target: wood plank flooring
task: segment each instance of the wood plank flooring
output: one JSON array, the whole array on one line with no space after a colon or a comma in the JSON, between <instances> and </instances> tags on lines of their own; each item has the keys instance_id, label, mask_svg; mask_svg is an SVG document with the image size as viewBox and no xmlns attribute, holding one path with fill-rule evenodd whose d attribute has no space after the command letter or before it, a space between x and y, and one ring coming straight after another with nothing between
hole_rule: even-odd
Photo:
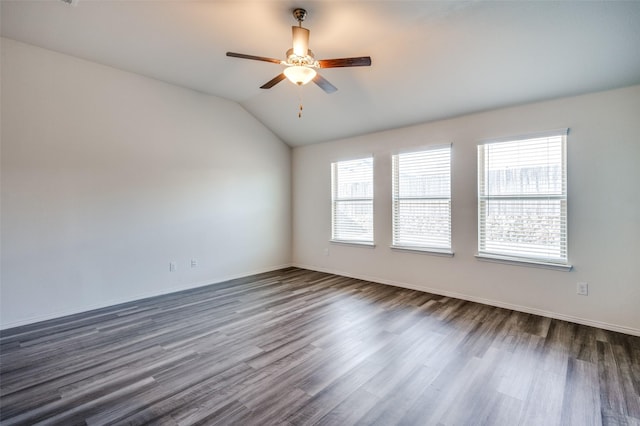
<instances>
[{"instance_id":1,"label":"wood plank flooring","mask_svg":"<svg viewBox=\"0 0 640 426\"><path fill-rule=\"evenodd\" d=\"M460 300L311 271L291 268L3 331L0 335L0 424L5 425L60 424L261 425L640 425L640 338Z\"/></svg>"}]
</instances>

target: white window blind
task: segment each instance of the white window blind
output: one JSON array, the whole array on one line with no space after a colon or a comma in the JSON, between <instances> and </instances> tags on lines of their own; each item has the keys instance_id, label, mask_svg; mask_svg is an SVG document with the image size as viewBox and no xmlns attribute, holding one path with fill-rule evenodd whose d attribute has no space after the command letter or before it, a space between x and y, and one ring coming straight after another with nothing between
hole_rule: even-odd
<instances>
[{"instance_id":1,"label":"white window blind","mask_svg":"<svg viewBox=\"0 0 640 426\"><path fill-rule=\"evenodd\" d=\"M373 157L332 163L332 240L347 242L373 244Z\"/></svg>"},{"instance_id":2,"label":"white window blind","mask_svg":"<svg viewBox=\"0 0 640 426\"><path fill-rule=\"evenodd\" d=\"M567 188L566 143L567 129L520 138L483 143L478 146L479 251L478 256L497 256L515 260L566 265L568 261L567 246Z\"/></svg>"},{"instance_id":3,"label":"white window blind","mask_svg":"<svg viewBox=\"0 0 640 426\"><path fill-rule=\"evenodd\" d=\"M451 253L451 145L444 146L440 145L427 150L394 155L392 159L393 163L393 246L401 248L411 248Z\"/></svg>"}]
</instances>

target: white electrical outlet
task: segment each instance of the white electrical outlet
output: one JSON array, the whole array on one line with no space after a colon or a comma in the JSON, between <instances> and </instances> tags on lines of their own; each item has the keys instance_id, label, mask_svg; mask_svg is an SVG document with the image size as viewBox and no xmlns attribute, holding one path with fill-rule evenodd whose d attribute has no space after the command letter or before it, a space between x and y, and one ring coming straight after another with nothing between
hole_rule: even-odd
<instances>
[{"instance_id":1,"label":"white electrical outlet","mask_svg":"<svg viewBox=\"0 0 640 426\"><path fill-rule=\"evenodd\" d=\"M578 282L577 285L577 294L580 295L587 296L588 294L588 283L584 282Z\"/></svg>"},{"instance_id":2,"label":"white electrical outlet","mask_svg":"<svg viewBox=\"0 0 640 426\"><path fill-rule=\"evenodd\" d=\"M198 265L198 260L196 259L191 259L191 268L196 268Z\"/></svg>"},{"instance_id":3,"label":"white electrical outlet","mask_svg":"<svg viewBox=\"0 0 640 426\"><path fill-rule=\"evenodd\" d=\"M329 256L329 248L324 248L323 252L324 256Z\"/></svg>"},{"instance_id":4,"label":"white electrical outlet","mask_svg":"<svg viewBox=\"0 0 640 426\"><path fill-rule=\"evenodd\" d=\"M170 262L169 265L169 271L171 272L175 272L177 268L177 266L175 262Z\"/></svg>"}]
</instances>

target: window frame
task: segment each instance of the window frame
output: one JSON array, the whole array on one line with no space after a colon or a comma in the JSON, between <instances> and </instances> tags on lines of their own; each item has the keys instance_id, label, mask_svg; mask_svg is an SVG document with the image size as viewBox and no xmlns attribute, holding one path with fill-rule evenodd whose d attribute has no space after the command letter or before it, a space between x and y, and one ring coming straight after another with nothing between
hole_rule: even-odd
<instances>
[{"instance_id":1,"label":"window frame","mask_svg":"<svg viewBox=\"0 0 640 426\"><path fill-rule=\"evenodd\" d=\"M477 146L477 186L478 242L476 259L519 265L540 267L568 271L573 268L569 262L568 241L568 193L567 144L568 128L560 129L501 138L490 139L479 142ZM492 200L524 200L528 201L537 200L541 201L560 200L560 252L564 253L564 257L555 258L542 256L527 256L513 252L490 250L486 250L486 240L482 235L487 233L483 226L483 201L486 203ZM561 137L560 157L561 171L561 194L537 193L521 193L510 195L499 195L483 194L483 185L488 186L486 182L484 147L492 144L517 143L537 139Z\"/></svg>"},{"instance_id":2,"label":"window frame","mask_svg":"<svg viewBox=\"0 0 640 426\"><path fill-rule=\"evenodd\" d=\"M452 143L445 143L419 147L414 149L398 152L392 155L392 225L392 249L412 251L438 255L453 256L452 239ZM398 235L398 211L402 200L418 200L427 202L432 201L439 202L446 201L448 206L448 244L446 247L435 244L411 244L399 240ZM400 157L406 155L424 153L425 152L448 149L448 197L425 194L418 196L403 196L399 193L400 189ZM432 164L424 165L433 167L437 164Z\"/></svg>"},{"instance_id":3,"label":"window frame","mask_svg":"<svg viewBox=\"0 0 640 426\"><path fill-rule=\"evenodd\" d=\"M375 187L375 175L374 171L375 165L375 159L373 155L363 156L339 160L331 162L331 234L329 242L348 245L375 247L375 214L374 209ZM358 239L340 238L336 233L336 229L337 206L343 202L361 202L370 204L371 212L371 239ZM339 197L337 193L338 189L337 185L338 179L338 170L337 168L340 163L345 163L366 160L371 159L371 197Z\"/></svg>"}]
</instances>

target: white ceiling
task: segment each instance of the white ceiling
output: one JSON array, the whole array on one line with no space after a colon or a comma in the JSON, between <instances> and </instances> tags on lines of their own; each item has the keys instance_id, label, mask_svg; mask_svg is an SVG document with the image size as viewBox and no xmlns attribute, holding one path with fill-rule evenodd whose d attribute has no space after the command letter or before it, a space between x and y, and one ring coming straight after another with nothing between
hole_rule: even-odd
<instances>
[{"instance_id":1,"label":"white ceiling","mask_svg":"<svg viewBox=\"0 0 640 426\"><path fill-rule=\"evenodd\" d=\"M512 1L302 1L111 1L79 0L76 7L57 1L1 1L1 36L58 51L239 102L243 107L292 147L501 107L631 85L640 83L640 1L564 2ZM226 50L281 59L291 44L291 26L297 24L291 14L293 7L304 7L309 13L303 25L311 30L310 46L319 59L371 55L372 67L323 69L321 74L340 89L329 96L312 83L300 89L285 80L268 91L258 87L281 72L281 65L226 57ZM297 116L300 93L304 104L303 118Z\"/></svg>"}]
</instances>

